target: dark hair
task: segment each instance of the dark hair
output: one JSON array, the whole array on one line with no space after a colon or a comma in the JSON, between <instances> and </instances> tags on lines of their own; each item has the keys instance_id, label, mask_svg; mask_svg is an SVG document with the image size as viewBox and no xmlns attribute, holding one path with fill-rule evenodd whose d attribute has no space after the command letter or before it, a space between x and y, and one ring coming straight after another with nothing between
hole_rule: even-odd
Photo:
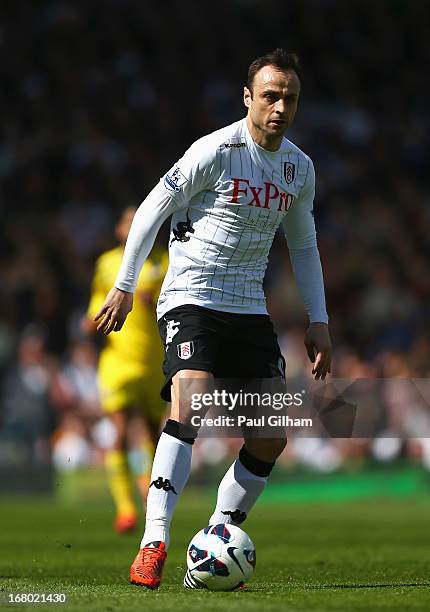
<instances>
[{"instance_id":1,"label":"dark hair","mask_svg":"<svg viewBox=\"0 0 430 612\"><path fill-rule=\"evenodd\" d=\"M252 87L255 76L258 71L265 66L270 65L283 71L290 70L294 70L300 79L300 68L299 57L294 53L287 53L283 48L278 48L273 51L255 59L250 65L248 71L247 83L246 84L249 90L252 91Z\"/></svg>"}]
</instances>

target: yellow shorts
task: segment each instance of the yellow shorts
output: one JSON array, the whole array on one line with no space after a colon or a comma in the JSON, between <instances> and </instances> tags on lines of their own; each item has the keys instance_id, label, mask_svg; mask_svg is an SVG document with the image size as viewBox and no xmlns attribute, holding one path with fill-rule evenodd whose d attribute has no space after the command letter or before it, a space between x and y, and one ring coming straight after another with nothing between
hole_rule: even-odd
<instances>
[{"instance_id":1,"label":"yellow shorts","mask_svg":"<svg viewBox=\"0 0 430 612\"><path fill-rule=\"evenodd\" d=\"M123 362L109 353L105 354L103 352L100 358L98 376L101 406L105 412L113 412L131 407L139 409L146 418L153 423L159 422L164 416L166 404L160 397L160 389L164 382L161 364L156 363L153 367L144 367L141 363Z\"/></svg>"}]
</instances>

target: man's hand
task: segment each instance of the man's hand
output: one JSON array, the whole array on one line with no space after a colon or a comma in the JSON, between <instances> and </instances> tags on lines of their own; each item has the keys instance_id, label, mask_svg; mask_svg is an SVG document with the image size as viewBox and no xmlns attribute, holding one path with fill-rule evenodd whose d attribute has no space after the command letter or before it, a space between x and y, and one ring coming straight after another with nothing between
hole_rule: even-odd
<instances>
[{"instance_id":1,"label":"man's hand","mask_svg":"<svg viewBox=\"0 0 430 612\"><path fill-rule=\"evenodd\" d=\"M132 310L133 304L133 293L123 291L114 287L109 292L103 305L94 318L94 321L99 321L101 319L97 326L97 331L102 331L106 336L112 331L119 331L122 327L128 314Z\"/></svg>"},{"instance_id":2,"label":"man's hand","mask_svg":"<svg viewBox=\"0 0 430 612\"><path fill-rule=\"evenodd\" d=\"M315 365L312 370L312 374L315 376L315 380L325 380L326 376L331 370L330 369L332 356L332 349L330 336L328 326L326 323L311 323L306 333L304 341L310 361Z\"/></svg>"}]
</instances>

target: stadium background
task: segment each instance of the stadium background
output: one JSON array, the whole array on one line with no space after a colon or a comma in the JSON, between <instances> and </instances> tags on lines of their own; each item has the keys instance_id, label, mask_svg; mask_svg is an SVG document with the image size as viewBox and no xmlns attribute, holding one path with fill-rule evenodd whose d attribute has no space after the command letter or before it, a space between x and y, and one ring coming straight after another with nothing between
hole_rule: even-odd
<instances>
[{"instance_id":1,"label":"stadium background","mask_svg":"<svg viewBox=\"0 0 430 612\"><path fill-rule=\"evenodd\" d=\"M346 378L401 377L427 378L430 369L429 186L426 155L430 138L425 78L430 58L428 39L429 3L420 0L338 1L334 0L198 2L139 2L128 0L29 2L3 4L0 10L0 108L2 119L0 147L0 267L2 281L0 291L0 490L28 492L52 488L62 474L62 494L71 498L102 495L105 487L101 469L103 452L91 434L98 415L95 369L98 347L81 336L79 321L86 308L94 262L99 253L113 244L112 230L116 216L125 205L139 203L163 173L195 139L245 115L241 99L247 64L256 56L281 45L298 53L303 65L302 96L296 122L288 136L314 158L317 174L316 218L334 346L333 375ZM369 441L304 442L288 447L277 475L279 498L310 499L349 496L353 482L355 494L377 494L383 484L394 493L427 489L423 476L430 463L426 441L403 440L378 453ZM280 236L275 242L266 281L269 310L274 318L291 375L310 370L302 342L306 320L290 274L286 246ZM212 483L233 451L225 441L204 441L195 454L194 484ZM57 475L51 471L53 456Z\"/></svg>"}]
</instances>

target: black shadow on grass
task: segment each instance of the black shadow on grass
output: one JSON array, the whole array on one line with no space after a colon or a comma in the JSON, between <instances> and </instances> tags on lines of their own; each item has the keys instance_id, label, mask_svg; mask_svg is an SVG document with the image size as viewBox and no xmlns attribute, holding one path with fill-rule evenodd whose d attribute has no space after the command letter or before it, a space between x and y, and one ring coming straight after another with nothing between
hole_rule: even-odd
<instances>
[{"instance_id":1,"label":"black shadow on grass","mask_svg":"<svg viewBox=\"0 0 430 612\"><path fill-rule=\"evenodd\" d=\"M344 584L322 585L308 585L306 588L313 590L326 590L339 588L344 589L360 589L383 588L392 588L405 587L409 588L418 587L430 586L430 582L417 582L415 583L402 583L380 584Z\"/></svg>"}]
</instances>

